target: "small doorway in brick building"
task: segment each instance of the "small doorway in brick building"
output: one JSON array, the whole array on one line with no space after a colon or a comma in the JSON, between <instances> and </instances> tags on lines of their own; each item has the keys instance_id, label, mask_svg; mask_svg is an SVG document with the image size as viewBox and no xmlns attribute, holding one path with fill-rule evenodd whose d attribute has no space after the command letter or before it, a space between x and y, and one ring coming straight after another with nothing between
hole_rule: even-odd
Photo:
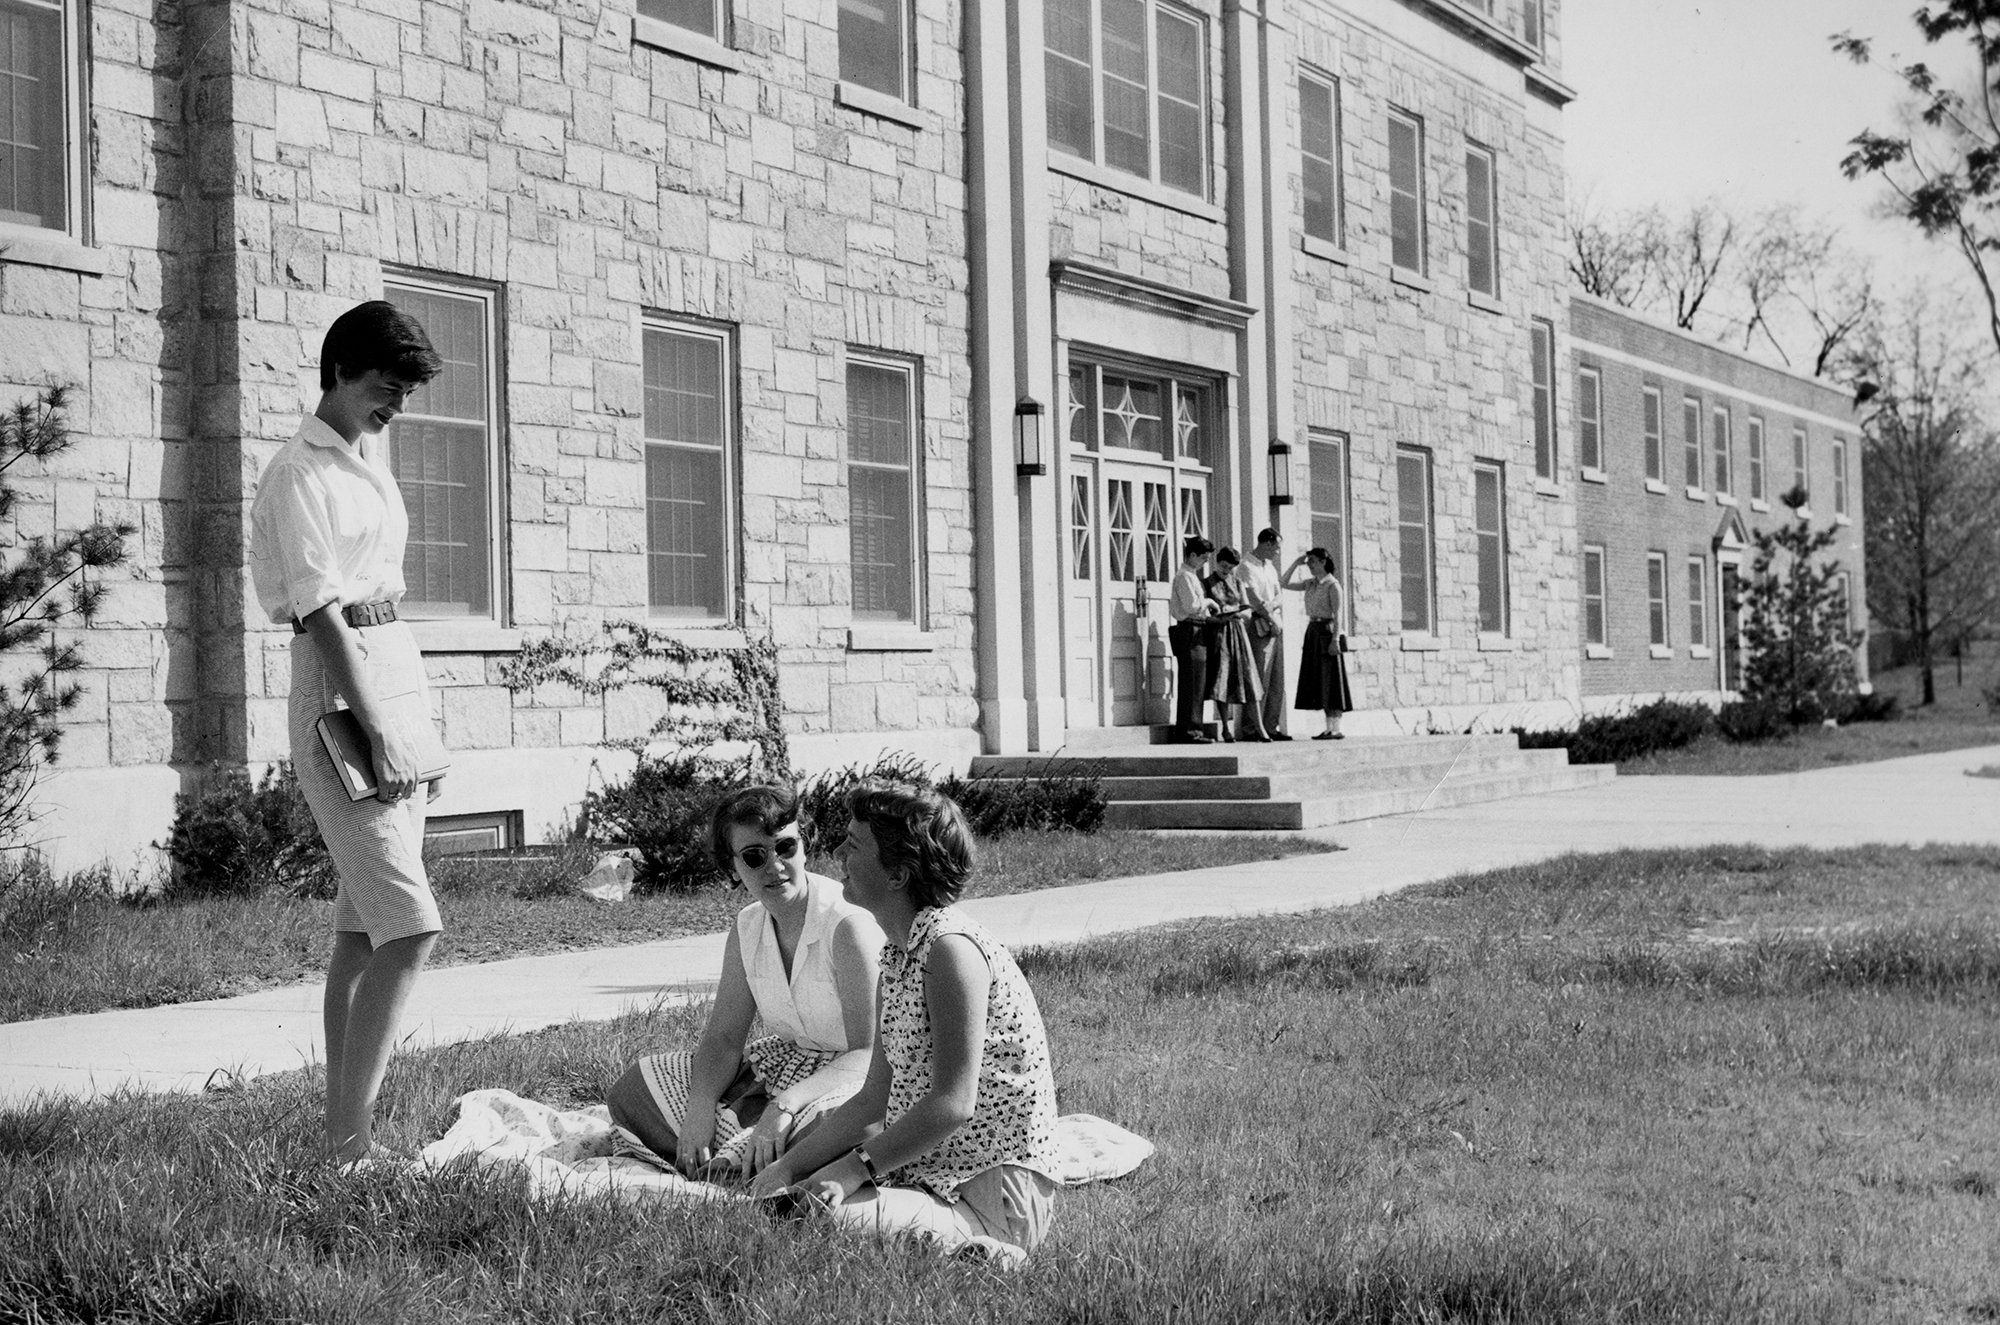
<instances>
[{"instance_id":1,"label":"small doorway in brick building","mask_svg":"<svg viewBox=\"0 0 2000 1325\"><path fill-rule=\"evenodd\" d=\"M1744 559L1748 546L1743 525L1737 512L1730 510L1725 513L1714 539L1721 632L1717 650L1720 689L1734 694L1741 691L1746 660L1743 630Z\"/></svg>"}]
</instances>

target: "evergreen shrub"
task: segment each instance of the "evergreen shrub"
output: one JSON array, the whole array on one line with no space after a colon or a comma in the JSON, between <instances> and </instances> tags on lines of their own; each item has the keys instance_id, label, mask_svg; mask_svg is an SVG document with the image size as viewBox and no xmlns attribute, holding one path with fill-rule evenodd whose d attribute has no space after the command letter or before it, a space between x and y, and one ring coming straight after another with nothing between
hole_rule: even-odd
<instances>
[{"instance_id":1,"label":"evergreen shrub","mask_svg":"<svg viewBox=\"0 0 2000 1325\"><path fill-rule=\"evenodd\" d=\"M338 880L290 763L280 763L254 784L244 770L215 766L198 794L177 794L174 820L167 843L168 869L162 895L167 900L206 896L253 896L276 888L304 898L332 898Z\"/></svg>"},{"instance_id":2,"label":"evergreen shrub","mask_svg":"<svg viewBox=\"0 0 2000 1325\"><path fill-rule=\"evenodd\" d=\"M1627 714L1603 714L1584 717L1575 729L1533 732L1515 729L1522 748L1566 748L1570 764L1601 764L1626 762L1660 750L1678 749L1694 742L1709 730L1715 717L1704 704L1659 699Z\"/></svg>"},{"instance_id":3,"label":"evergreen shrub","mask_svg":"<svg viewBox=\"0 0 2000 1325\"><path fill-rule=\"evenodd\" d=\"M1766 741L1789 734L1792 729L1790 715L1782 704L1773 700L1745 698L1724 704L1715 716L1716 727L1728 740L1740 743L1754 743Z\"/></svg>"}]
</instances>

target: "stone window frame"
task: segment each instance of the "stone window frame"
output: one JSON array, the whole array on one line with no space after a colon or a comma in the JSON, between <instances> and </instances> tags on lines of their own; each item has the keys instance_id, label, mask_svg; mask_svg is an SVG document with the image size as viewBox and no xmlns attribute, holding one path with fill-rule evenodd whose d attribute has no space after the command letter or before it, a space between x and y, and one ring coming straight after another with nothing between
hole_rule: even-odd
<instances>
[{"instance_id":1,"label":"stone window frame","mask_svg":"<svg viewBox=\"0 0 2000 1325\"><path fill-rule=\"evenodd\" d=\"M1428 270L1428 244L1425 122L1421 114L1391 104L1386 108L1388 165L1386 178L1390 218L1388 230L1391 272L1426 279ZM1406 207L1413 209L1415 265L1399 262L1396 249L1396 214L1399 198L1409 198ZM1409 163L1415 174L1414 189L1398 190L1395 180L1398 172L1397 127L1410 130L1413 158Z\"/></svg>"},{"instance_id":2,"label":"stone window frame","mask_svg":"<svg viewBox=\"0 0 2000 1325\"><path fill-rule=\"evenodd\" d=\"M82 0L13 0L23 8L54 16L61 30L61 88L50 100L60 100L55 119L62 127L62 225L53 226L27 219L27 213L0 214L0 262L51 267L100 275L109 269L105 253L89 247L92 237L89 173L91 137L87 122L90 103L89 66Z\"/></svg>"},{"instance_id":3,"label":"stone window frame","mask_svg":"<svg viewBox=\"0 0 2000 1325\"><path fill-rule=\"evenodd\" d=\"M1396 519L1398 539L1398 583L1401 606L1399 616L1400 630L1405 637L1414 636L1421 640L1433 639L1438 633L1437 581L1434 492L1435 457L1428 448L1407 444L1398 444L1395 449L1396 477ZM1423 554L1422 623L1411 625L1408 595L1404 590L1410 579L1405 563L1411 546L1410 533L1417 532L1417 543ZM1406 518L1408 502L1404 486L1408 473L1405 462L1415 465L1421 477L1419 520L1413 521Z\"/></svg>"},{"instance_id":4,"label":"stone window frame","mask_svg":"<svg viewBox=\"0 0 2000 1325\"><path fill-rule=\"evenodd\" d=\"M1531 402L1530 415L1536 479L1542 483L1554 484L1558 473L1558 449L1556 429L1555 374L1556 336L1553 322L1544 318L1530 319L1530 372Z\"/></svg>"},{"instance_id":5,"label":"stone window frame","mask_svg":"<svg viewBox=\"0 0 2000 1325\"><path fill-rule=\"evenodd\" d=\"M924 367L921 358L868 347L847 346L842 382L850 385L853 368L862 367L902 374L906 387L903 403L909 438L908 463L901 466L872 461L855 461L851 447L851 407L842 440L842 469L850 491L850 615L857 629L872 631L924 631L927 627L927 597L924 570L926 560L925 441L922 393ZM852 500L853 475L857 467L877 472L898 470L907 473L908 548L900 567L908 572L908 616L883 615L879 610L855 608L852 590L854 583Z\"/></svg>"},{"instance_id":6,"label":"stone window frame","mask_svg":"<svg viewBox=\"0 0 2000 1325\"><path fill-rule=\"evenodd\" d=\"M1351 440L1348 433L1310 428L1307 435L1308 485L1307 494L1308 512L1307 525L1313 546L1324 547L1337 558L1343 610L1352 602L1351 549L1352 527ZM1324 509L1317 497L1326 486L1332 486L1336 510ZM1332 476L1330 480L1322 479L1322 457L1327 457ZM1322 531L1322 522L1331 523L1333 541L1328 542Z\"/></svg>"},{"instance_id":7,"label":"stone window frame","mask_svg":"<svg viewBox=\"0 0 2000 1325\"><path fill-rule=\"evenodd\" d=\"M1581 548L1582 560L1580 585L1581 633L1586 649L1586 657L1593 658L1610 658L1609 634L1608 571L1606 549L1602 544L1586 543ZM1591 616L1593 604L1597 613L1594 631ZM1592 571L1594 563L1596 588L1592 590Z\"/></svg>"},{"instance_id":8,"label":"stone window frame","mask_svg":"<svg viewBox=\"0 0 2000 1325\"><path fill-rule=\"evenodd\" d=\"M1667 553L1662 550L1650 550L1646 553L1649 641L1652 657L1657 658L1669 657L1671 653L1671 608Z\"/></svg>"},{"instance_id":9,"label":"stone window frame","mask_svg":"<svg viewBox=\"0 0 2000 1325\"><path fill-rule=\"evenodd\" d=\"M641 427L647 464L646 512L648 588L647 619L693 629L726 629L740 624L742 611L741 486L741 434L737 392L738 374L735 329L732 325L661 313L646 313L641 320L641 370L643 383L650 336L656 334L703 339L718 347L717 387L720 397L721 442L717 445L654 436L649 433L642 400ZM654 602L652 529L651 461L656 449L678 448L719 453L722 467L718 504L722 527L715 541L724 558L721 613L709 615Z\"/></svg>"},{"instance_id":10,"label":"stone window frame","mask_svg":"<svg viewBox=\"0 0 2000 1325\"><path fill-rule=\"evenodd\" d=\"M1135 181L1142 197L1147 189L1158 189L1168 196L1161 200L1171 207L1173 198L1193 198L1205 204L1213 201L1215 164L1213 138L1215 105L1210 84L1213 72L1213 36L1208 15L1172 0L1134 0L1144 8L1146 41L1147 173L1141 175L1110 161L1106 150L1103 87L1105 78L1103 0L1047 0L1052 12L1068 11L1088 26L1089 52L1087 59L1076 52L1051 48L1044 37L1045 101L1052 97L1059 81L1047 72L1059 62L1082 68L1088 77L1091 148L1087 155L1076 152L1074 143L1059 143L1051 134L1046 142L1053 166L1115 190L1124 190L1121 181ZM1159 26L1162 15L1193 28L1201 63L1196 75L1200 101L1197 108L1200 188L1192 190L1163 178L1161 161L1160 102L1165 93L1161 88Z\"/></svg>"},{"instance_id":11,"label":"stone window frame","mask_svg":"<svg viewBox=\"0 0 2000 1325\"><path fill-rule=\"evenodd\" d=\"M632 17L632 41L667 51L732 72L742 72L745 66L740 54L734 47L734 17L732 0L709 0L713 31L692 28L660 13L648 13L646 0L641 0Z\"/></svg>"},{"instance_id":12,"label":"stone window frame","mask_svg":"<svg viewBox=\"0 0 2000 1325\"><path fill-rule=\"evenodd\" d=\"M1653 384L1641 384L1642 407L1641 420L1645 470L1644 477L1649 491L1665 492L1664 425L1664 396L1660 386Z\"/></svg>"},{"instance_id":13,"label":"stone window frame","mask_svg":"<svg viewBox=\"0 0 2000 1325\"><path fill-rule=\"evenodd\" d=\"M506 363L504 285L457 275L384 264L382 297L389 301L392 286L432 296L477 301L483 311L486 429L489 610L486 614L424 613L414 585L405 591L403 614L411 623L421 648L432 651L448 650L471 639L493 635L496 648L508 645L502 634L508 627L511 607L508 505L509 447L507 441L505 373ZM413 404L422 397L422 388L410 398ZM417 409L404 410L409 417L419 417Z\"/></svg>"},{"instance_id":14,"label":"stone window frame","mask_svg":"<svg viewBox=\"0 0 2000 1325\"><path fill-rule=\"evenodd\" d=\"M1576 415L1577 455L1580 473L1584 480L1600 483L1605 481L1602 373L1597 366L1586 364L1578 367L1576 374Z\"/></svg>"},{"instance_id":15,"label":"stone window frame","mask_svg":"<svg viewBox=\"0 0 2000 1325\"><path fill-rule=\"evenodd\" d=\"M1496 300L1500 297L1500 215L1498 189L1498 154L1494 149L1468 137L1466 141L1466 213L1467 285L1471 292ZM1485 189L1475 189L1474 170L1475 161L1484 164ZM1483 253L1488 283L1483 286L1478 282L1478 259ZM1478 215L1478 204L1483 196L1485 215L1483 219ZM1478 232L1483 225L1485 235L1482 243Z\"/></svg>"},{"instance_id":16,"label":"stone window frame","mask_svg":"<svg viewBox=\"0 0 2000 1325\"><path fill-rule=\"evenodd\" d=\"M1303 63L1299 67L1297 86L1300 107L1299 120L1299 148L1301 159L1301 228L1310 250L1313 245L1325 245L1338 255L1346 250L1343 111L1341 79L1336 75ZM1331 199L1328 234L1314 231L1305 207L1305 179L1313 164L1319 164L1329 175ZM1320 144L1309 141L1306 130L1305 100L1308 84L1325 91L1328 103L1327 137L1324 153L1314 151Z\"/></svg>"},{"instance_id":17,"label":"stone window frame","mask_svg":"<svg viewBox=\"0 0 2000 1325\"><path fill-rule=\"evenodd\" d=\"M1503 639L1511 637L1511 587L1508 573L1509 553L1505 468L1503 461L1475 457L1472 465L1474 489L1472 526L1476 543L1478 632L1482 638ZM1488 616L1486 562L1490 552L1496 562L1498 629L1487 626ZM1484 527L1480 487L1482 478L1491 477L1495 518L1490 528Z\"/></svg>"}]
</instances>

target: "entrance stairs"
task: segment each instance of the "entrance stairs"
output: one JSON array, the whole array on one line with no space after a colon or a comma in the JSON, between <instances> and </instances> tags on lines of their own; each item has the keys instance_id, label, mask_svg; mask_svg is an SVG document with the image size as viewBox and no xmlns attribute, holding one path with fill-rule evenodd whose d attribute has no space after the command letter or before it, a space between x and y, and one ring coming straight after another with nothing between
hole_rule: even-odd
<instances>
[{"instance_id":1,"label":"entrance stairs","mask_svg":"<svg viewBox=\"0 0 2000 1325\"><path fill-rule=\"evenodd\" d=\"M971 765L973 777L1030 778L1049 773L1096 773L1109 800L1105 827L1135 829L1227 829L1270 830L1311 828L1388 815L1597 785L1616 776L1610 765L1569 765L1565 750L1522 750L1515 735L1353 736L1341 741L1296 740L1278 743L1152 744L1149 728L1073 731L1071 743L1053 754L978 757Z\"/></svg>"}]
</instances>

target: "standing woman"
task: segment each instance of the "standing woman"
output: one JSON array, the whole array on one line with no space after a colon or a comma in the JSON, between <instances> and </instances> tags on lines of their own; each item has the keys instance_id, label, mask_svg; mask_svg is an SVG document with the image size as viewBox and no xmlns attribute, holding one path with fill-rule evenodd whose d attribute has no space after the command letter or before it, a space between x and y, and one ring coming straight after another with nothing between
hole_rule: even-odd
<instances>
[{"instance_id":1,"label":"standing woman","mask_svg":"<svg viewBox=\"0 0 2000 1325\"><path fill-rule=\"evenodd\" d=\"M289 737L293 767L340 880L333 910L334 941L325 991L326 1141L334 1161L349 1166L374 1154L373 1112L404 1007L442 925L421 856L427 800L439 794L442 778L421 789L415 724L429 721L429 697L420 652L407 625L397 620L409 521L382 434L414 392L444 367L419 323L384 300L347 310L329 328L321 352L319 405L263 472L252 508L251 571L257 599L271 621L292 625ZM352 711L369 741L379 791L372 799L351 802L315 730L319 716L343 705Z\"/></svg>"},{"instance_id":2,"label":"standing woman","mask_svg":"<svg viewBox=\"0 0 2000 1325\"><path fill-rule=\"evenodd\" d=\"M1237 573L1242 559L1233 547L1224 546L1215 553L1216 574L1206 582L1206 593L1215 606L1214 660L1211 669L1214 678L1209 697L1216 701L1221 711L1221 733L1223 741L1234 741L1239 724L1243 729L1243 740L1267 742L1271 739L1263 723L1264 694L1259 666L1251 639L1250 626L1253 611Z\"/></svg>"},{"instance_id":3,"label":"standing woman","mask_svg":"<svg viewBox=\"0 0 2000 1325\"><path fill-rule=\"evenodd\" d=\"M1281 584L1284 589L1303 589L1305 607L1309 622L1304 638L1294 707L1303 710L1317 709L1324 713L1325 729L1312 739L1323 740L1345 739L1340 729L1342 714L1353 709L1352 693L1344 666L1342 620L1344 615L1341 590L1332 553L1315 546L1288 566ZM1303 581L1297 576L1302 567L1309 573Z\"/></svg>"}]
</instances>

